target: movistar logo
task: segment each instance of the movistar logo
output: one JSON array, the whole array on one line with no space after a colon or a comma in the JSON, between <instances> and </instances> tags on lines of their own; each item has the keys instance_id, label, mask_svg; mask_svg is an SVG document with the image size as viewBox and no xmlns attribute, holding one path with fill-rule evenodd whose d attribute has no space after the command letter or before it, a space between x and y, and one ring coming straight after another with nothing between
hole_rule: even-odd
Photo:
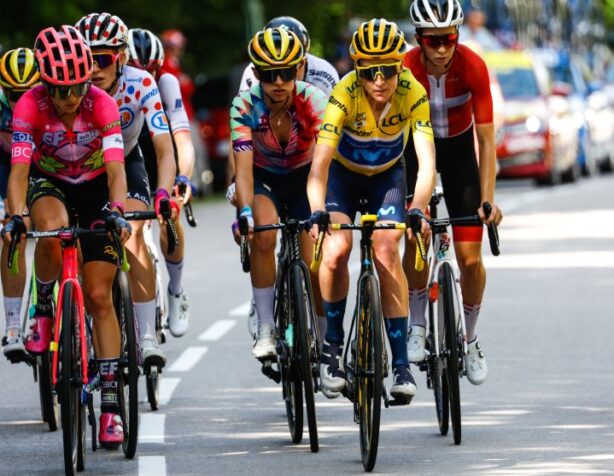
<instances>
[{"instance_id":1,"label":"movistar logo","mask_svg":"<svg viewBox=\"0 0 614 476\"><path fill-rule=\"evenodd\" d=\"M390 331L389 334L390 337L396 339L401 337L402 333L403 332L399 329L395 330L397 331Z\"/></svg>"},{"instance_id":2,"label":"movistar logo","mask_svg":"<svg viewBox=\"0 0 614 476\"><path fill-rule=\"evenodd\" d=\"M340 312L338 310L333 312L329 311L327 313L327 317L331 318L335 318L339 316Z\"/></svg>"},{"instance_id":3,"label":"movistar logo","mask_svg":"<svg viewBox=\"0 0 614 476\"><path fill-rule=\"evenodd\" d=\"M380 208L378 212L378 216L386 216L394 214L396 212L396 208L392 205L386 208Z\"/></svg>"}]
</instances>

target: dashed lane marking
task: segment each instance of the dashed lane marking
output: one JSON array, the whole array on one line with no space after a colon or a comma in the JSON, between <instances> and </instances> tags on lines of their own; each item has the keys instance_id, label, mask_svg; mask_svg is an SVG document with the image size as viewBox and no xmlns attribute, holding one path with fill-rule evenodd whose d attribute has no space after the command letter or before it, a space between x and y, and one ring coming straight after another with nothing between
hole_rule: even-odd
<instances>
[{"instance_id":1,"label":"dashed lane marking","mask_svg":"<svg viewBox=\"0 0 614 476\"><path fill-rule=\"evenodd\" d=\"M216 341L220 339L229 331L234 327L237 321L228 319L224 319L216 321L216 322L198 337L200 341Z\"/></svg>"},{"instance_id":2,"label":"dashed lane marking","mask_svg":"<svg viewBox=\"0 0 614 476\"><path fill-rule=\"evenodd\" d=\"M166 461L164 456L138 456L138 472L139 476L166 476Z\"/></svg>"},{"instance_id":3,"label":"dashed lane marking","mask_svg":"<svg viewBox=\"0 0 614 476\"><path fill-rule=\"evenodd\" d=\"M204 346L198 347L187 347L177 360L173 363L169 369L170 372L186 372L192 369L206 353L208 349Z\"/></svg>"}]
</instances>

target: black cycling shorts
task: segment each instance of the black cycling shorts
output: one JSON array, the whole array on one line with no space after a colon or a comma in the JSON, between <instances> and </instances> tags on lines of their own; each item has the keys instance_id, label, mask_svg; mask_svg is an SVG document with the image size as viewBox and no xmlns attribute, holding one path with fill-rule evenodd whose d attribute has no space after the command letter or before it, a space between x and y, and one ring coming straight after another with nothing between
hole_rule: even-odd
<instances>
[{"instance_id":1,"label":"black cycling shorts","mask_svg":"<svg viewBox=\"0 0 614 476\"><path fill-rule=\"evenodd\" d=\"M307 196L306 187L311 164L309 164L285 174L277 174L270 172L258 167L254 167L254 195L264 195L270 198L276 208L278 215L282 217L282 210L285 205L288 213L287 218L291 218L299 220L304 220L310 218L310 209Z\"/></svg>"},{"instance_id":2,"label":"black cycling shorts","mask_svg":"<svg viewBox=\"0 0 614 476\"><path fill-rule=\"evenodd\" d=\"M62 202L66 208L70 217L76 217L78 227L89 229L104 226L105 218L109 212L107 176L105 172L94 179L81 184L71 184L55 178L48 176L33 166L30 173L27 200L28 209L31 209L35 201L41 198L51 196L56 198ZM84 263L92 261L101 261L116 264L117 254L113 243L107 235L83 237L79 240Z\"/></svg>"},{"instance_id":3,"label":"black cycling shorts","mask_svg":"<svg viewBox=\"0 0 614 476\"><path fill-rule=\"evenodd\" d=\"M125 167L127 182L128 198L142 201L148 208L151 202L151 193L150 184L145 166L144 158L141 151L138 143L129 154L125 158Z\"/></svg>"},{"instance_id":4,"label":"black cycling shorts","mask_svg":"<svg viewBox=\"0 0 614 476\"><path fill-rule=\"evenodd\" d=\"M449 216L454 218L475 215L481 204L481 193L479 169L475 149L473 126L469 130L457 136L448 138L435 138L436 160L437 170L441 175L444 197ZM406 163L406 173L408 193L413 193L416 184L418 169L418 163L412 137L410 136L404 152ZM469 225L467 226L453 226L453 236L456 241L482 242L482 226Z\"/></svg>"}]
</instances>

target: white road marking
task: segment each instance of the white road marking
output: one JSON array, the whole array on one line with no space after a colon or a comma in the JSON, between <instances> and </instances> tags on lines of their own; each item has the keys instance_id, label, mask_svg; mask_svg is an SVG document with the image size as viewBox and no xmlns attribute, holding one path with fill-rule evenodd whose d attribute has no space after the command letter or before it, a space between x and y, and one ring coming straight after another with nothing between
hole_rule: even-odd
<instances>
[{"instance_id":1,"label":"white road marking","mask_svg":"<svg viewBox=\"0 0 614 476\"><path fill-rule=\"evenodd\" d=\"M138 465L139 469L138 472L139 476L166 476L166 461L164 456L138 456Z\"/></svg>"},{"instance_id":2,"label":"white road marking","mask_svg":"<svg viewBox=\"0 0 614 476\"><path fill-rule=\"evenodd\" d=\"M228 319L224 319L216 321L216 322L198 337L200 341L216 341L225 335L228 331L234 327L237 321Z\"/></svg>"},{"instance_id":3,"label":"white road marking","mask_svg":"<svg viewBox=\"0 0 614 476\"><path fill-rule=\"evenodd\" d=\"M530 254L502 254L497 257L488 256L483 257L486 269L551 269L606 268L614 268L614 251L576 251L574 252L540 253Z\"/></svg>"},{"instance_id":4,"label":"white road marking","mask_svg":"<svg viewBox=\"0 0 614 476\"><path fill-rule=\"evenodd\" d=\"M243 317L248 315L251 305L251 301L248 301L232 309L228 313L230 317Z\"/></svg>"},{"instance_id":5,"label":"white road marking","mask_svg":"<svg viewBox=\"0 0 614 476\"><path fill-rule=\"evenodd\" d=\"M139 443L154 443L163 444L164 440L165 414L155 413L141 413L140 418L139 433L138 437Z\"/></svg>"},{"instance_id":6,"label":"white road marking","mask_svg":"<svg viewBox=\"0 0 614 476\"><path fill-rule=\"evenodd\" d=\"M168 404L171 398L174 391L178 385L181 379L179 378L169 378L165 377L160 379L160 393L159 404L164 405Z\"/></svg>"},{"instance_id":7,"label":"white road marking","mask_svg":"<svg viewBox=\"0 0 614 476\"><path fill-rule=\"evenodd\" d=\"M190 347L186 348L180 356L171 366L168 370L171 372L185 372L191 370L205 354L208 349L204 346L199 347Z\"/></svg>"}]
</instances>

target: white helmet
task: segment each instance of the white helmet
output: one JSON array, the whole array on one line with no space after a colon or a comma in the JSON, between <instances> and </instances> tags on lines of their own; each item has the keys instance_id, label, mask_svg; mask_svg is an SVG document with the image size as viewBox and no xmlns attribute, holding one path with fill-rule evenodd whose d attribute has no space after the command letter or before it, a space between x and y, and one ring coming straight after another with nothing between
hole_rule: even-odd
<instances>
[{"instance_id":1,"label":"white helmet","mask_svg":"<svg viewBox=\"0 0 614 476\"><path fill-rule=\"evenodd\" d=\"M83 17L77 22L76 26L84 37L90 48L102 47L115 48L125 47L128 43L128 29L122 20L118 17L109 13L104 12L102 13L92 13Z\"/></svg>"},{"instance_id":2,"label":"white helmet","mask_svg":"<svg viewBox=\"0 0 614 476\"><path fill-rule=\"evenodd\" d=\"M148 70L153 69L162 65L164 58L164 52L162 44L159 38L149 30L143 29L130 29L128 44L130 58L129 62L137 67Z\"/></svg>"},{"instance_id":3,"label":"white helmet","mask_svg":"<svg viewBox=\"0 0 614 476\"><path fill-rule=\"evenodd\" d=\"M411 20L416 28L442 28L462 25L464 18L463 10L458 0L414 0L409 11Z\"/></svg>"}]
</instances>

